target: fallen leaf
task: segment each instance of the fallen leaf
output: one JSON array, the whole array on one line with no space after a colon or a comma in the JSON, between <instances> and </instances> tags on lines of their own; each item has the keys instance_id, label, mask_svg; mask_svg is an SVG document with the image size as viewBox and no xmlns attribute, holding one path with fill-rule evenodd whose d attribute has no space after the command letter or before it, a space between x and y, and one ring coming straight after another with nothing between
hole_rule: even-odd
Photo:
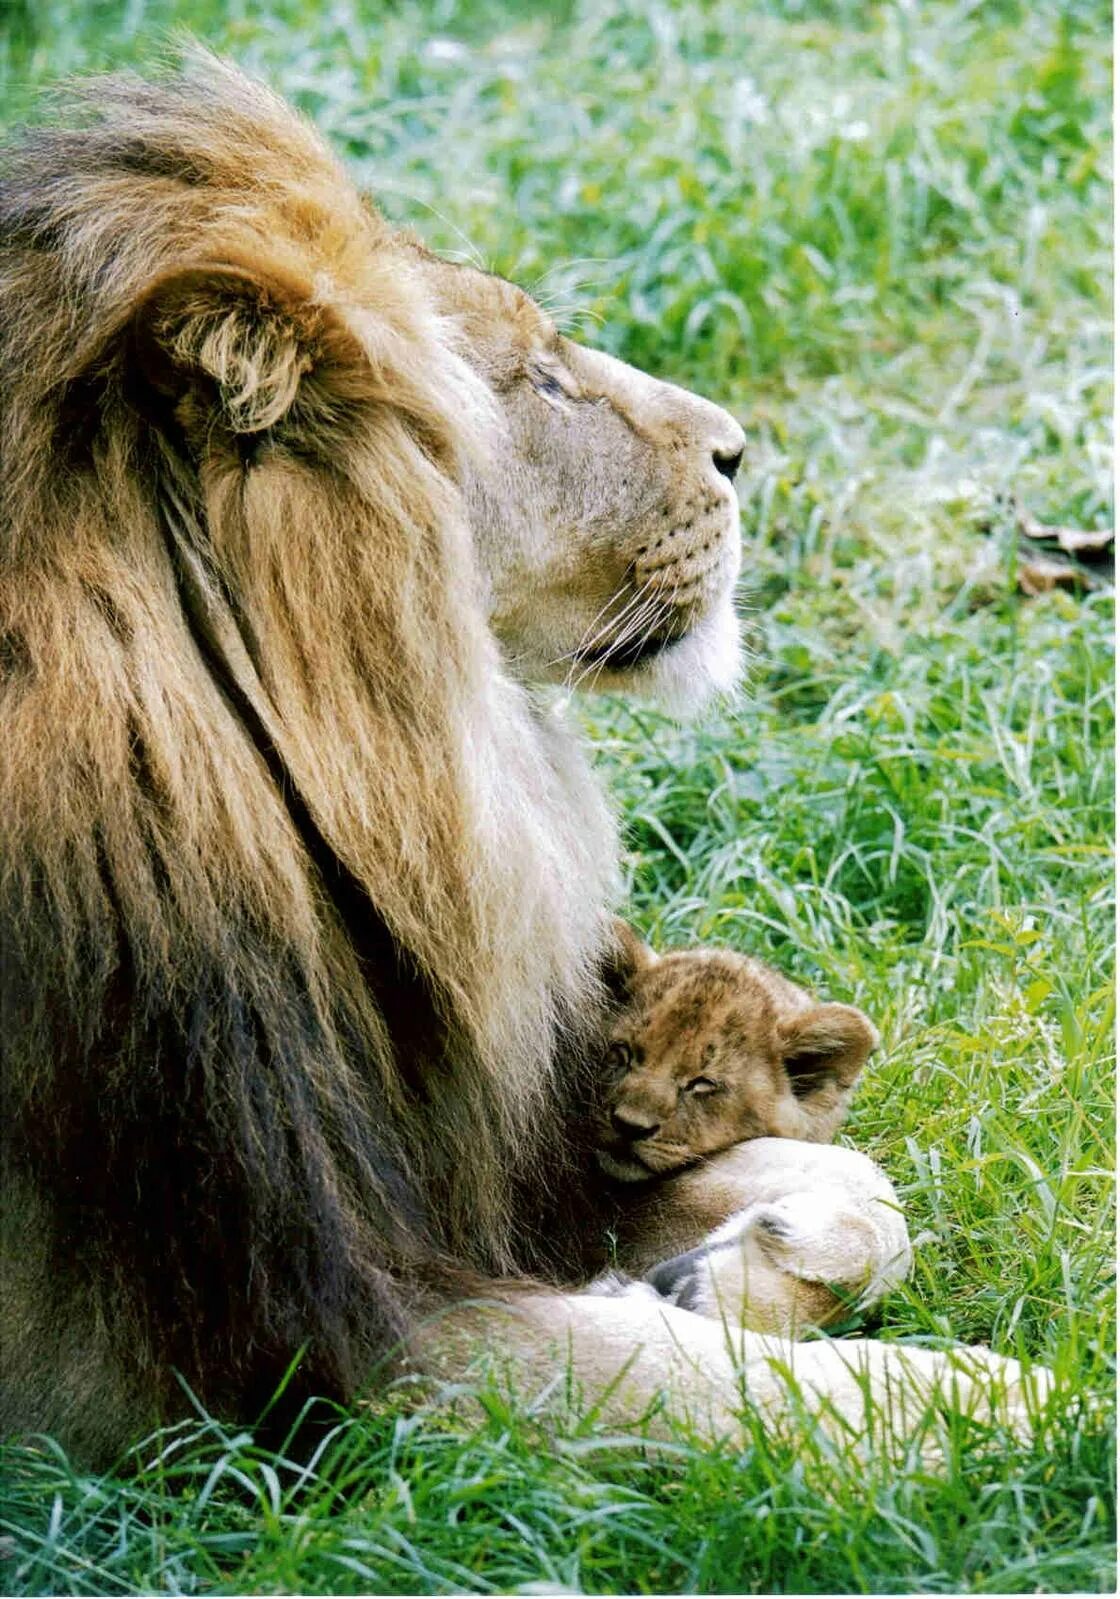
<instances>
[{"instance_id":1,"label":"fallen leaf","mask_svg":"<svg viewBox=\"0 0 1120 1599\"><path fill-rule=\"evenodd\" d=\"M1027 595L1034 596L1059 588L1080 589L1096 586L1095 582L1085 570L1069 562L1039 556L1021 560L1018 569L1018 581L1020 589Z\"/></svg>"},{"instance_id":2,"label":"fallen leaf","mask_svg":"<svg viewBox=\"0 0 1120 1599\"><path fill-rule=\"evenodd\" d=\"M1075 556L1100 554L1112 548L1115 536L1114 529L1079 529L1063 526L1044 524L1024 509L1015 501L1016 525L1020 534L1031 540L1055 542L1065 553Z\"/></svg>"}]
</instances>

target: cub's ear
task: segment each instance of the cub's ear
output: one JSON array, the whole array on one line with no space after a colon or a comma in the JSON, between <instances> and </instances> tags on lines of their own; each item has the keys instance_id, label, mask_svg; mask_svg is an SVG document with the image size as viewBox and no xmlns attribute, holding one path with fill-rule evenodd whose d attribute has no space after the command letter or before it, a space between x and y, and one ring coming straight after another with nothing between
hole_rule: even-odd
<instances>
[{"instance_id":1,"label":"cub's ear","mask_svg":"<svg viewBox=\"0 0 1120 1599\"><path fill-rule=\"evenodd\" d=\"M346 332L323 306L315 303L309 286L293 278L227 263L203 262L172 270L152 286L133 316L131 349L136 375L147 389L170 404L188 429L192 420L223 424L233 434L254 434L272 427L293 407L305 376L317 367L357 355Z\"/></svg>"},{"instance_id":2,"label":"cub's ear","mask_svg":"<svg viewBox=\"0 0 1120 1599\"><path fill-rule=\"evenodd\" d=\"M620 918L611 918L611 944L606 955L602 974L609 990L621 1002L627 998L637 977L657 963L659 958L650 946L643 941L630 925Z\"/></svg>"},{"instance_id":3,"label":"cub's ear","mask_svg":"<svg viewBox=\"0 0 1120 1599\"><path fill-rule=\"evenodd\" d=\"M841 1004L828 1003L817 1005L793 1018L783 1027L781 1040L782 1060L797 1099L808 1099L828 1086L846 1090L853 1086L871 1053L879 1043L879 1034L867 1016L857 1008Z\"/></svg>"}]
</instances>

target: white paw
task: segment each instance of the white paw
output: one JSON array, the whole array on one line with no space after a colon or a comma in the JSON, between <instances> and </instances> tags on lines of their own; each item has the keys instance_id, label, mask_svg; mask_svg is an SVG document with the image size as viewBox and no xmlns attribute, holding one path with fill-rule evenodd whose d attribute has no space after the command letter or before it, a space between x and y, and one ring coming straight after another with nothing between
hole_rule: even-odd
<instances>
[{"instance_id":1,"label":"white paw","mask_svg":"<svg viewBox=\"0 0 1120 1599\"><path fill-rule=\"evenodd\" d=\"M725 1232L731 1242L752 1228L758 1243L777 1267L807 1281L836 1284L868 1305L907 1277L912 1259L906 1224L893 1195L872 1196L858 1206L843 1189L793 1192L743 1215L740 1227L730 1232L730 1223L713 1236L713 1243Z\"/></svg>"},{"instance_id":2,"label":"white paw","mask_svg":"<svg viewBox=\"0 0 1120 1599\"><path fill-rule=\"evenodd\" d=\"M834 1319L848 1307L866 1307L907 1276L912 1261L906 1225L889 1184L883 1178L873 1191L854 1196L848 1187L826 1185L784 1194L741 1211L692 1250L661 1263L646 1275L658 1292L680 1306L750 1327L785 1331Z\"/></svg>"}]
</instances>

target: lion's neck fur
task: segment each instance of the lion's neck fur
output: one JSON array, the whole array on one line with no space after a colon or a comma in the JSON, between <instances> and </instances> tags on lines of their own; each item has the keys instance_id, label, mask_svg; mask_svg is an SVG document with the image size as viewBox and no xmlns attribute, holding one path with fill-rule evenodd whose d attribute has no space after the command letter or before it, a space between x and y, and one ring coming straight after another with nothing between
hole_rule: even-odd
<instances>
[{"instance_id":1,"label":"lion's neck fur","mask_svg":"<svg viewBox=\"0 0 1120 1599\"><path fill-rule=\"evenodd\" d=\"M123 1239L149 1224L136 1205L177 1215L164 1251L168 1280L195 1291L209 1251L241 1248L246 1259L215 1275L218 1297L244 1291L279 1350L307 1336L341 1346L325 1363L344 1370L362 1291L392 1302L379 1273L418 1253L455 1256L488 1271L519 1266L512 1182L557 1132L556 1059L593 1031L599 1002L595 968L614 885L612 818L570 736L506 674L484 619L453 467L487 408L385 231L379 260L369 217L312 134L268 97L211 67L206 87L105 91L97 125L30 148L0 202L9 255L0 278L0 352L3 356L5 751L1 784L9 1087L37 1158L70 1166L74 1204L101 1203ZM314 296L356 273L366 298L359 313L336 288L338 325L379 350L379 365L308 407L303 450L272 448L267 427L254 462L190 442L188 425L136 400L129 315L178 256L251 262L258 253L284 288ZM273 410L303 371L276 359L255 400ZM252 362L239 355L244 413L254 405ZM212 328L191 359L223 359ZM182 1148L172 1171L160 1157L177 1135Z\"/></svg>"}]
</instances>

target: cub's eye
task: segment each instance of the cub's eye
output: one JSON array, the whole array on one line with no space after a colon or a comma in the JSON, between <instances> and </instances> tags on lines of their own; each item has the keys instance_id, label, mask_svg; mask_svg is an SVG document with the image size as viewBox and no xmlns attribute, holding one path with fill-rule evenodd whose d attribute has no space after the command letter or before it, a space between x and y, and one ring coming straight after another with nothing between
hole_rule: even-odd
<instances>
[{"instance_id":1,"label":"cub's eye","mask_svg":"<svg viewBox=\"0 0 1120 1599\"><path fill-rule=\"evenodd\" d=\"M610 1045L605 1054L603 1063L606 1070L622 1074L629 1070L632 1058L632 1051L626 1043L619 1041L615 1041Z\"/></svg>"},{"instance_id":2,"label":"cub's eye","mask_svg":"<svg viewBox=\"0 0 1120 1599\"><path fill-rule=\"evenodd\" d=\"M684 1092L700 1097L713 1095L722 1092L722 1085L705 1076L697 1076L684 1085Z\"/></svg>"}]
</instances>

